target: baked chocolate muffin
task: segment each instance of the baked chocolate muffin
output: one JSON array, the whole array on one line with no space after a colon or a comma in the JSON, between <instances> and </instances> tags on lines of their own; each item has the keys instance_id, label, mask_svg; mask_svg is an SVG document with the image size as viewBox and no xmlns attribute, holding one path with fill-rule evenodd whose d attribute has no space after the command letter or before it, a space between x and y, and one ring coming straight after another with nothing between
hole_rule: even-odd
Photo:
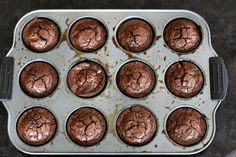
<instances>
[{"instance_id":1,"label":"baked chocolate muffin","mask_svg":"<svg viewBox=\"0 0 236 157\"><path fill-rule=\"evenodd\" d=\"M155 73L154 72L150 66L145 63L138 61L132 61L123 65L119 70L116 77L117 85L120 91L127 96L135 98L140 98L148 95L153 89L155 85L156 81Z\"/></svg>"},{"instance_id":2,"label":"baked chocolate muffin","mask_svg":"<svg viewBox=\"0 0 236 157\"><path fill-rule=\"evenodd\" d=\"M70 138L76 143L83 146L91 146L96 144L100 142L103 138L106 132L106 121L103 115L97 110L93 108L85 107L77 110L73 113L70 116L67 122L67 132Z\"/></svg>"},{"instance_id":3,"label":"baked chocolate muffin","mask_svg":"<svg viewBox=\"0 0 236 157\"><path fill-rule=\"evenodd\" d=\"M70 89L73 93L79 97L89 98L92 97L96 96L102 92L105 88L107 80L107 76L105 71L102 66L97 63L93 61L86 60L81 62L80 62L71 68L69 72L68 73L67 79L67 83Z\"/></svg>"},{"instance_id":4,"label":"baked chocolate muffin","mask_svg":"<svg viewBox=\"0 0 236 157\"><path fill-rule=\"evenodd\" d=\"M95 51L99 49L105 44L107 37L107 32L105 26L99 21L95 19L91 18L84 18L75 22L71 28L69 34L69 38L72 45L74 47L78 50L84 52L90 52Z\"/></svg>"},{"instance_id":5,"label":"baked chocolate muffin","mask_svg":"<svg viewBox=\"0 0 236 157\"><path fill-rule=\"evenodd\" d=\"M154 31L152 27L149 23L142 19L129 19L122 23L121 26L119 26L117 33L117 40L120 46L124 49L128 51L135 52L139 52L147 50L152 44L154 40Z\"/></svg>"},{"instance_id":6,"label":"baked chocolate muffin","mask_svg":"<svg viewBox=\"0 0 236 157\"><path fill-rule=\"evenodd\" d=\"M17 122L17 126L16 127L18 135L19 136L21 140L30 145L35 146L43 145L47 143L52 139L55 134L57 126L55 117L53 115L50 111L44 108L40 107L34 107L27 110L21 114Z\"/></svg>"},{"instance_id":7,"label":"baked chocolate muffin","mask_svg":"<svg viewBox=\"0 0 236 157\"><path fill-rule=\"evenodd\" d=\"M207 128L207 127L204 115L203 115L197 111L191 108L185 107L178 109L171 113L167 120L166 128L167 130L168 135L172 140L180 145L185 146L191 146L198 143L199 142L204 138Z\"/></svg>"},{"instance_id":8,"label":"baked chocolate muffin","mask_svg":"<svg viewBox=\"0 0 236 157\"><path fill-rule=\"evenodd\" d=\"M179 97L185 98L189 98L194 96L198 94L201 90L203 87L204 83L204 79L203 74L199 67L194 64L194 63L187 61L179 61L170 66L167 71L165 75L166 85L170 92Z\"/></svg>"},{"instance_id":9,"label":"baked chocolate muffin","mask_svg":"<svg viewBox=\"0 0 236 157\"><path fill-rule=\"evenodd\" d=\"M201 31L199 26L197 26L197 24L191 20L183 18L179 18L179 19L172 20L171 22L166 25L164 32L164 37L165 41L168 46L168 47L177 52L182 53L187 53L192 51L196 49L199 45L201 41Z\"/></svg>"},{"instance_id":10,"label":"baked chocolate muffin","mask_svg":"<svg viewBox=\"0 0 236 157\"><path fill-rule=\"evenodd\" d=\"M58 83L58 75L56 70L53 66L48 63L41 61L37 61L32 63L31 63L25 67L21 73L20 78L20 85L23 91L28 95L32 97L39 98L45 97L50 95L56 88Z\"/></svg>"},{"instance_id":11,"label":"baked chocolate muffin","mask_svg":"<svg viewBox=\"0 0 236 157\"><path fill-rule=\"evenodd\" d=\"M124 110L119 116L116 123L116 129L119 136L124 142L130 145L135 146L139 146L144 145L151 141L155 134L157 129L157 123L155 118L149 110L144 107L137 105L132 107L131 107Z\"/></svg>"},{"instance_id":12,"label":"baked chocolate muffin","mask_svg":"<svg viewBox=\"0 0 236 157\"><path fill-rule=\"evenodd\" d=\"M27 23L23 30L22 35L22 39L25 45L31 50L37 52L45 52L50 50L54 48L58 42L59 40L60 32L58 27L56 23L46 18L36 18Z\"/></svg>"}]
</instances>

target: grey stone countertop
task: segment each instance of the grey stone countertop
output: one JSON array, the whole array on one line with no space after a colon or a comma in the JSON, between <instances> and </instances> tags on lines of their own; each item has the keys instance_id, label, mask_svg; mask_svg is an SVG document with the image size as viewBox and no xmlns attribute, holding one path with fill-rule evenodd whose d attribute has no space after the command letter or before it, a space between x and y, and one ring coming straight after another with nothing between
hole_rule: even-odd
<instances>
[{"instance_id":1,"label":"grey stone countertop","mask_svg":"<svg viewBox=\"0 0 236 157\"><path fill-rule=\"evenodd\" d=\"M203 16L208 23L212 34L212 43L213 47L216 51L224 60L228 71L229 83L228 93L225 99L217 110L216 118L217 128L215 138L209 147L202 152L192 156L203 157L222 157L220 156L236 157L235 148L236 150L236 78L236 10L236 0L198 0L193 1L187 0L173 0L169 1L163 0L164 1L156 0L80 0L65 0L67 1L59 0L26 0L22 1L18 0L0 0L0 8L1 12L0 17L0 57L4 56L10 49L12 44L14 27L19 19L25 14L30 11L38 9L186 9L194 11ZM0 105L0 157L24 157L29 156L18 151L10 142L7 132L7 112L1 102Z\"/></svg>"}]
</instances>

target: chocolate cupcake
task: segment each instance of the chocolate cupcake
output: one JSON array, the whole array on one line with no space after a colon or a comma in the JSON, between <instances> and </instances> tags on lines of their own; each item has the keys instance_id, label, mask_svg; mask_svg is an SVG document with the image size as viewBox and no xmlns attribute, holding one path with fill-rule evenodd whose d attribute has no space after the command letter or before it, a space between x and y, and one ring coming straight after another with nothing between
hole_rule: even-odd
<instances>
[{"instance_id":1,"label":"chocolate cupcake","mask_svg":"<svg viewBox=\"0 0 236 157\"><path fill-rule=\"evenodd\" d=\"M156 132L157 128L157 123L155 118L149 110L144 107L137 105L132 107L131 107L124 110L119 116L116 123L116 129L119 136L124 142L130 145L135 146L141 146L146 144L150 142L154 136Z\"/></svg>"},{"instance_id":2,"label":"chocolate cupcake","mask_svg":"<svg viewBox=\"0 0 236 157\"><path fill-rule=\"evenodd\" d=\"M74 47L78 50L84 52L90 52L95 51L99 49L105 44L107 37L107 32L105 26L99 21L95 19L91 18L82 18L84 19L80 19L73 24L70 30L69 34L69 38L72 45Z\"/></svg>"},{"instance_id":3,"label":"chocolate cupcake","mask_svg":"<svg viewBox=\"0 0 236 157\"><path fill-rule=\"evenodd\" d=\"M60 33L59 29L56 23L46 18L36 18L27 23L22 32L22 39L27 48L28 48L33 51L38 52L45 52L50 50L54 48L58 42Z\"/></svg>"},{"instance_id":4,"label":"chocolate cupcake","mask_svg":"<svg viewBox=\"0 0 236 157\"><path fill-rule=\"evenodd\" d=\"M180 19L176 19L168 23L164 31L164 37L165 41L169 48L179 53L187 53L192 51L196 49L199 45L201 41L201 31L199 26L197 26L197 24L191 20L183 18L178 18Z\"/></svg>"},{"instance_id":5,"label":"chocolate cupcake","mask_svg":"<svg viewBox=\"0 0 236 157\"><path fill-rule=\"evenodd\" d=\"M166 127L168 135L173 141L180 145L185 146L190 146L194 145L198 143L204 138L207 128L207 127L204 115L203 115L197 111L191 108L185 107L178 109L171 113L167 120Z\"/></svg>"},{"instance_id":6,"label":"chocolate cupcake","mask_svg":"<svg viewBox=\"0 0 236 157\"><path fill-rule=\"evenodd\" d=\"M152 27L149 23L142 19L136 19L138 18L134 19L131 19L127 20L120 25L117 31L117 40L120 46L124 49L128 51L135 52L141 52L147 50L152 44L154 40L154 31Z\"/></svg>"},{"instance_id":7,"label":"chocolate cupcake","mask_svg":"<svg viewBox=\"0 0 236 157\"><path fill-rule=\"evenodd\" d=\"M45 97L50 95L56 88L58 83L58 76L57 72L53 66L48 63L41 61L38 61L31 63L24 68L20 75L20 85L23 91L28 95L32 97L39 98Z\"/></svg>"},{"instance_id":8,"label":"chocolate cupcake","mask_svg":"<svg viewBox=\"0 0 236 157\"><path fill-rule=\"evenodd\" d=\"M165 75L165 79L166 85L170 92L175 95L179 97L185 98L189 98L194 96L198 94L201 90L203 87L204 83L204 79L203 74L199 67L193 63L188 61L179 61L170 66L167 71Z\"/></svg>"},{"instance_id":9,"label":"chocolate cupcake","mask_svg":"<svg viewBox=\"0 0 236 157\"><path fill-rule=\"evenodd\" d=\"M119 70L117 74L116 79L117 85L120 91L127 96L135 98L139 98L147 96L153 89L155 85L156 79L155 74L151 67L145 63L138 61L132 61L123 65Z\"/></svg>"},{"instance_id":10,"label":"chocolate cupcake","mask_svg":"<svg viewBox=\"0 0 236 157\"><path fill-rule=\"evenodd\" d=\"M18 135L19 136L21 140L30 145L35 146L43 145L47 143L52 139L55 134L57 126L55 117L54 117L52 113L46 109L41 107L34 107L27 110L21 114L17 122L17 126L16 127Z\"/></svg>"},{"instance_id":11,"label":"chocolate cupcake","mask_svg":"<svg viewBox=\"0 0 236 157\"><path fill-rule=\"evenodd\" d=\"M69 72L68 73L67 79L67 83L70 89L73 93L79 97L89 98L92 97L96 96L101 93L104 89L106 85L107 80L107 76L105 71L102 66L97 63L93 61L92 61L87 60L80 62L71 68Z\"/></svg>"},{"instance_id":12,"label":"chocolate cupcake","mask_svg":"<svg viewBox=\"0 0 236 157\"><path fill-rule=\"evenodd\" d=\"M67 122L67 132L70 138L76 143L82 146L90 146L94 145L98 143L102 140L105 135L106 131L106 121L103 115L97 110L93 108L85 107L77 110L73 113L70 116Z\"/></svg>"}]
</instances>

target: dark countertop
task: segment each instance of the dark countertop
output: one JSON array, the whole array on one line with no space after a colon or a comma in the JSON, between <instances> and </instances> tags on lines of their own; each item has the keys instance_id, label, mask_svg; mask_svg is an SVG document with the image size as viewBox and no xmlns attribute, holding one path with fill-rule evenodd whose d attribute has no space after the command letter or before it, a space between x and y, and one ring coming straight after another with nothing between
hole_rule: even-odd
<instances>
[{"instance_id":1,"label":"dark countertop","mask_svg":"<svg viewBox=\"0 0 236 157\"><path fill-rule=\"evenodd\" d=\"M207 157L218 157L225 156L234 150L236 151L236 108L235 104L236 100L236 51L236 44L233 42L236 42L236 0L217 0L213 1L203 0L194 1L186 0L174 0L170 1L150 0L141 0L137 1L133 0L116 1L108 0L70 0L65 1L53 0L41 0L43 1L36 0L32 1L6 0L0 0L0 8L1 12L0 19L0 57L6 54L10 49L12 45L14 27L19 19L25 14L30 11L38 9L101 9L169 9L188 9L196 12L203 16L208 23L212 34L212 44L218 55L224 59L228 71L229 79L229 85L227 97L220 106L217 111L216 117L217 128L215 137L209 148L198 154L192 156ZM1 103L0 104L0 148L0 157L6 157L11 156L22 157L29 156L18 151L11 143L7 134L7 112Z\"/></svg>"}]
</instances>

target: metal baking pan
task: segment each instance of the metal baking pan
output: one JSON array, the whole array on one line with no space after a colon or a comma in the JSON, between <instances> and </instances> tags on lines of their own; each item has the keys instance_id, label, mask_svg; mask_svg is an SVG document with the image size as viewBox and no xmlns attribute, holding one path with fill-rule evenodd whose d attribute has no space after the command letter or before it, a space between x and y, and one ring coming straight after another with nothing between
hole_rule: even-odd
<instances>
[{"instance_id":1,"label":"metal baking pan","mask_svg":"<svg viewBox=\"0 0 236 157\"><path fill-rule=\"evenodd\" d=\"M27 14L19 20L14 31L13 45L6 57L1 60L0 85L1 91L0 95L4 105L8 112L8 133L11 141L17 149L28 154L158 154L194 154L202 151L207 148L213 139L216 131L215 113L221 102L225 98L228 83L227 80L227 74L223 60L215 52L211 45L211 37L209 28L206 22L202 17L195 13L187 10L37 10ZM155 137L151 142L143 146L138 147L130 146L121 141L117 135L115 127L116 119L121 111L126 108L136 104L143 105L152 111L157 119L158 125L158 129ZM181 106L189 106L199 111L206 116L207 122L207 132L203 140L199 143L193 146L185 147L174 144L168 137L165 132L165 124L167 117L172 111ZM83 106L94 107L102 112L107 120L108 128L106 135L100 144L89 147L83 147L76 144L71 141L67 134L65 125L68 117L72 112ZM110 76L110 81L105 90L99 96L88 99L80 98L74 95L68 88L66 81L67 73L73 64L82 59L87 59L98 60L103 65ZM45 145L36 147L28 145L21 141L16 132L16 123L18 118L21 113L32 106L42 106L50 110L56 116L58 128L56 134L52 140ZM116 85L115 77L119 67L129 61L136 60L141 60L149 64L155 71L157 78L157 83L152 93L146 97L137 99L127 97L120 92ZM171 94L166 87L164 79L165 72L168 66L178 60L189 60L199 65L204 74L205 80L205 84L200 94L192 98L188 99L179 98ZM21 71L27 64L38 60L43 60L48 62L54 66L58 71L60 80L57 88L53 95L49 97L38 99L27 96L21 89L19 83L19 76ZM138 17L148 20L155 30L156 40L150 49L144 52L138 53L131 53L125 52L114 43L117 26L126 18ZM102 21L107 28L108 34L108 39L104 47L94 53L82 53L72 49L69 43L67 32L74 21L82 17L93 17ZM188 18L194 21L201 27L202 35L202 41L195 53L179 56L166 47L163 37L163 31L166 24L171 20L180 17ZM50 51L45 53L35 53L27 49L24 45L21 39L21 32L25 24L35 17L46 17L56 22L60 28L61 34L61 38L57 47Z\"/></svg>"}]
</instances>

